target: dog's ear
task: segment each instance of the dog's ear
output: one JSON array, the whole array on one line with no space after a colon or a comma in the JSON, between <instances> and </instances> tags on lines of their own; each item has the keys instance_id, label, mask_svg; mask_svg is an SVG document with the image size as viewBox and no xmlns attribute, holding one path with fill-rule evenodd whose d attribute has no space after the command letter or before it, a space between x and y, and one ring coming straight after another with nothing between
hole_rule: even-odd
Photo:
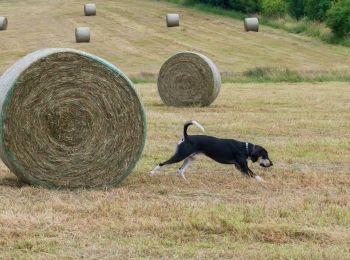
<instances>
[{"instance_id":1,"label":"dog's ear","mask_svg":"<svg viewBox=\"0 0 350 260\"><path fill-rule=\"evenodd\" d=\"M251 156L250 156L253 163L254 163L258 160L260 152L259 153L259 148L255 147L254 146L252 153L251 151Z\"/></svg>"}]
</instances>

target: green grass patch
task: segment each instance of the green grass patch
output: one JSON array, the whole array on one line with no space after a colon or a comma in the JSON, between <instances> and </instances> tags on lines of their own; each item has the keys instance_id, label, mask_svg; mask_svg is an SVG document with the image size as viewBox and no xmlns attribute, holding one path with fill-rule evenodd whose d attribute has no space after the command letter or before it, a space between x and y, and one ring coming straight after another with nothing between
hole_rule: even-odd
<instances>
[{"instance_id":1,"label":"green grass patch","mask_svg":"<svg viewBox=\"0 0 350 260\"><path fill-rule=\"evenodd\" d=\"M287 82L291 83L302 82L318 82L341 81L350 81L350 73L346 71L302 71L302 72L291 70L287 68L258 67L255 67L237 75L227 75L223 74L223 82L233 83L237 82L238 83L268 83Z\"/></svg>"},{"instance_id":2,"label":"green grass patch","mask_svg":"<svg viewBox=\"0 0 350 260\"><path fill-rule=\"evenodd\" d=\"M55 253L59 245L57 241L51 241L46 238L48 240L45 240L45 238L37 239L32 239L29 238L25 239L20 239L15 242L10 247L14 250L19 250L23 252L42 253L48 253L50 254Z\"/></svg>"},{"instance_id":3,"label":"green grass patch","mask_svg":"<svg viewBox=\"0 0 350 260\"><path fill-rule=\"evenodd\" d=\"M214 7L207 4L195 3L191 1L181 0L155 0L158 1L163 1L183 6L199 11L206 12L218 15L229 17L236 19L243 19L246 15L240 12L239 12L232 10L228 10L218 7Z\"/></svg>"},{"instance_id":4,"label":"green grass patch","mask_svg":"<svg viewBox=\"0 0 350 260\"><path fill-rule=\"evenodd\" d=\"M221 75L223 83L274 83L285 82L289 83L308 82L329 82L334 81L345 82L350 81L350 71L297 71L286 68L262 67L256 67L251 69L247 70L242 73L236 73L222 72ZM150 73L142 73L136 76L132 76L131 79L135 84L144 83L156 83L157 79L157 75Z\"/></svg>"}]
</instances>

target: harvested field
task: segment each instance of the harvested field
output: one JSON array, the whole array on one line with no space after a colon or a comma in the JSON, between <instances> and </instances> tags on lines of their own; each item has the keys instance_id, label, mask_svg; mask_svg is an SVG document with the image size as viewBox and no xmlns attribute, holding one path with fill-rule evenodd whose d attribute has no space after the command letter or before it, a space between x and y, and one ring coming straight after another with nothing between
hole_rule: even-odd
<instances>
[{"instance_id":1,"label":"harvested field","mask_svg":"<svg viewBox=\"0 0 350 260\"><path fill-rule=\"evenodd\" d=\"M211 106L198 108L165 107L158 96L156 84L137 84L143 101L148 119L148 136L144 153L135 171L117 188L105 190L91 190L59 191L34 188L23 184L0 163L0 259L42 259L187 258L207 259L220 258L253 259L350 259L350 86L346 81L350 74L350 48L324 44L316 40L261 26L259 33L244 33L241 21L194 11L159 1L147 0L95 0L98 16L84 17L83 2L78 0L47 1L43 0L0 0L0 14L9 18L9 29L0 32L0 74L18 59L35 50L50 47L76 48L99 56L113 63L128 76L139 81L155 81L155 77L164 61L178 51L197 51L212 59L226 79L234 78L237 72L245 77L241 81L274 79L295 78L299 81L316 77L335 80L326 83L223 84L219 96ZM274 163L273 168L265 170L255 165L251 167L268 182L263 184L244 178L231 166L218 164L202 157L193 163L186 173L189 182L184 182L175 174L176 166L166 168L151 179L147 173L158 163L166 159L173 153L178 140L182 137L182 124L189 119L196 119L206 128L206 134L251 141L267 148ZM74 27L86 26L91 28L91 43L75 44ZM181 27L167 28L164 21L166 13L180 13ZM190 134L198 133L195 128L189 128Z\"/></svg>"},{"instance_id":2,"label":"harvested field","mask_svg":"<svg viewBox=\"0 0 350 260\"><path fill-rule=\"evenodd\" d=\"M119 188L100 191L53 191L24 186L2 166L0 174L0 230L0 253L3 258L53 258L58 255L63 258L111 258L115 257L144 258L268 258L349 259L350 223L350 172L350 144L349 83L325 83L321 84L224 84L221 94L211 107L190 109L165 107L156 93L156 86L152 84L138 85L147 110L149 127L147 144L141 161L136 170ZM264 177L267 182L263 184L242 177L233 167L217 164L201 156L187 171L188 184L175 175L175 166L167 168L151 179L146 173L156 164L171 155L182 132L182 123L189 118L195 118L204 125L207 134L253 141L267 147L275 164L271 169L265 170L253 165L252 169ZM190 133L196 133L196 128L191 128Z\"/></svg>"}]
</instances>

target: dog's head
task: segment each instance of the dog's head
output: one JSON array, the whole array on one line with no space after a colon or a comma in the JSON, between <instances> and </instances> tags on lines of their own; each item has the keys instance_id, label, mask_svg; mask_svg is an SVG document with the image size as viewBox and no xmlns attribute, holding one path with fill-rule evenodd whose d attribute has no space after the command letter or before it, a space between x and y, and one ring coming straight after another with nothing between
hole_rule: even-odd
<instances>
[{"instance_id":1,"label":"dog's head","mask_svg":"<svg viewBox=\"0 0 350 260\"><path fill-rule=\"evenodd\" d=\"M253 163L258 162L261 167L266 167L264 168L270 167L273 165L272 161L269 159L267 150L262 147L263 146L255 145L252 152L251 153L251 159Z\"/></svg>"}]
</instances>

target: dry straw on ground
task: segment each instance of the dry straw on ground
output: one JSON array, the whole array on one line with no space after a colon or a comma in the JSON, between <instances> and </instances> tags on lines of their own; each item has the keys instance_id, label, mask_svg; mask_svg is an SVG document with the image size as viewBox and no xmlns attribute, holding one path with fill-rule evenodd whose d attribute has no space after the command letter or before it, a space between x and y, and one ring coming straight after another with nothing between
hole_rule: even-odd
<instances>
[{"instance_id":1,"label":"dry straw on ground","mask_svg":"<svg viewBox=\"0 0 350 260\"><path fill-rule=\"evenodd\" d=\"M9 68L0 79L0 87L1 91L0 100L1 115L0 128L0 146L1 158L14 174L26 182L39 186L60 188L95 187L114 185L123 180L131 171L140 157L145 141L145 117L142 104L130 81L116 68L108 62L90 54L70 49L43 49L28 55Z\"/></svg>"},{"instance_id":2,"label":"dry straw on ground","mask_svg":"<svg viewBox=\"0 0 350 260\"><path fill-rule=\"evenodd\" d=\"M220 73L215 64L207 57L201 54L193 52L181 52L168 59L161 67L158 78L158 91L163 102L167 105L180 107L183 106L208 106L214 101L220 92L221 84L221 80Z\"/></svg>"},{"instance_id":3,"label":"dry straw on ground","mask_svg":"<svg viewBox=\"0 0 350 260\"><path fill-rule=\"evenodd\" d=\"M244 23L245 32L246 31L253 31L258 32L259 30L259 22L257 18L245 18Z\"/></svg>"},{"instance_id":4,"label":"dry straw on ground","mask_svg":"<svg viewBox=\"0 0 350 260\"><path fill-rule=\"evenodd\" d=\"M6 30L8 25L8 21L6 17L4 17L0 16L0 30Z\"/></svg>"}]
</instances>

